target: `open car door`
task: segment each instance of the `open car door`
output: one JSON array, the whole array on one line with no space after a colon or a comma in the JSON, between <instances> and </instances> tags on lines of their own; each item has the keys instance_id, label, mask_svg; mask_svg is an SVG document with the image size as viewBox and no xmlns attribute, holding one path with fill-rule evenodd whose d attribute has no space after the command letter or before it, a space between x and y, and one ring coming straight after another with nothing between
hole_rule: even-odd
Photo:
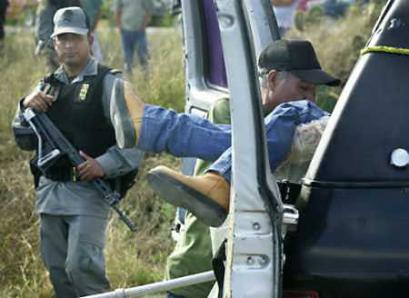
<instances>
[{"instance_id":1,"label":"open car door","mask_svg":"<svg viewBox=\"0 0 409 298\"><path fill-rule=\"evenodd\" d=\"M259 90L257 58L262 49L271 41L279 38L278 30L270 0L256 1L223 1L203 0L201 1L182 1L183 21L185 47L187 112L206 117L209 109L214 102L221 98L229 97L232 122L232 137L233 167L230 217L227 246L227 263L223 291L225 297L281 297L282 250L282 230L283 208L277 186L268 166L264 133L264 123Z\"/></svg>"},{"instance_id":2,"label":"open car door","mask_svg":"<svg viewBox=\"0 0 409 298\"><path fill-rule=\"evenodd\" d=\"M279 38L277 27L270 0L257 1L249 0L216 0L218 18L222 39L230 96L232 124L232 152L233 156L231 200L227 247L227 263L224 281L223 297L281 297L282 247L282 229L283 207L277 185L268 167L263 116L260 97L260 88L258 80L257 58L262 49L274 39Z\"/></svg>"}]
</instances>

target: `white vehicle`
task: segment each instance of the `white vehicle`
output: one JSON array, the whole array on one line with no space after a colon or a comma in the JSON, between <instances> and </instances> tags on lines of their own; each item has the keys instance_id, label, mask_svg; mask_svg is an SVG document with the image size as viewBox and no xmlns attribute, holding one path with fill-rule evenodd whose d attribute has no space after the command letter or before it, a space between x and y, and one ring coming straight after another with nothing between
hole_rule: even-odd
<instances>
[{"instance_id":1,"label":"white vehicle","mask_svg":"<svg viewBox=\"0 0 409 298\"><path fill-rule=\"evenodd\" d=\"M279 37L276 23L269 0L204 0L198 1L184 0L182 6L186 63L186 89L187 111L205 115L212 101L229 96L231 105L233 161L233 180L228 228L220 231L227 239L224 281L218 297L330 298L347 297L409 297L409 239L406 232L409 228L409 203L408 198L409 174L409 138L405 135L409 128L408 105L409 43L407 25L409 21L409 2L405 0L388 1L367 45L342 93L303 182L301 193L292 206L286 206L282 202L276 181L268 168L263 117L260 100L257 64L257 56L266 44ZM158 290L168 290L175 286L206 281L214 277L210 272L199 276L191 276L184 280L171 281L98 295L89 297L135 297ZM288 231L287 227L296 225L297 231ZM301 214L298 222L297 211Z\"/></svg>"}]
</instances>

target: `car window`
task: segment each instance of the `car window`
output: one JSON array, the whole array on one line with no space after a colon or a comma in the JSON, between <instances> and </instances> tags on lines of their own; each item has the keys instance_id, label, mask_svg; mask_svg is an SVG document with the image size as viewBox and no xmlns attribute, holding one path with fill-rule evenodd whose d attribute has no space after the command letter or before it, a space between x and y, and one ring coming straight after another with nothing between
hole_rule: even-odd
<instances>
[{"instance_id":1,"label":"car window","mask_svg":"<svg viewBox=\"0 0 409 298\"><path fill-rule=\"evenodd\" d=\"M219 27L218 25L215 6L213 0L206 0L202 2L203 4L203 13L204 17L203 19L205 31L206 33L204 37L205 47L207 56L206 58L207 60L205 74L206 81L212 85L223 87L227 87L227 80L222 47Z\"/></svg>"}]
</instances>

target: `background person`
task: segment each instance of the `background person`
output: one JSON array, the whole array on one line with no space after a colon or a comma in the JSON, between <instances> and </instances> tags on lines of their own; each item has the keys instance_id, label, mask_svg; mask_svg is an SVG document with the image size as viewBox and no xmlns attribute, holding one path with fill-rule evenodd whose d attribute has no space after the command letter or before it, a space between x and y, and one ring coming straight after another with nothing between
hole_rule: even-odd
<instances>
[{"instance_id":1,"label":"background person","mask_svg":"<svg viewBox=\"0 0 409 298\"><path fill-rule=\"evenodd\" d=\"M134 55L136 50L140 64L144 70L147 70L149 57L148 44L146 33L146 29L151 18L152 1L148 0L114 0L114 11L116 26L120 30L124 60L124 67L127 72L131 74L134 64Z\"/></svg>"},{"instance_id":2,"label":"background person","mask_svg":"<svg viewBox=\"0 0 409 298\"><path fill-rule=\"evenodd\" d=\"M103 63L103 54L102 49L99 42L98 36L96 32L101 13L102 0L81 0L81 6L84 11L88 17L90 25L90 30L93 34L94 39L92 45L92 54L98 62Z\"/></svg>"},{"instance_id":3,"label":"background person","mask_svg":"<svg viewBox=\"0 0 409 298\"><path fill-rule=\"evenodd\" d=\"M73 6L80 6L80 0L41 0L39 5L37 9L35 27L34 31L36 43L35 55L38 56L44 51L46 55L46 61L48 68L51 72L55 71L59 66L60 64L57 57L51 37L50 37L53 32L54 25L53 22L53 18L56 11L61 8Z\"/></svg>"},{"instance_id":4,"label":"background person","mask_svg":"<svg viewBox=\"0 0 409 298\"><path fill-rule=\"evenodd\" d=\"M8 0L0 0L0 50L2 49L4 41L5 35L5 30L4 30L6 18L6 13L8 5Z\"/></svg>"}]
</instances>

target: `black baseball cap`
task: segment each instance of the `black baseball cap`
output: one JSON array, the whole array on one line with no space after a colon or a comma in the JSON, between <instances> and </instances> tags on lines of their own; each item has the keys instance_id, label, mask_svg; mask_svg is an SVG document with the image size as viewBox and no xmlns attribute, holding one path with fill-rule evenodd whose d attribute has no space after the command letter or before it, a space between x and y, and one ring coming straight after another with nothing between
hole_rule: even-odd
<instances>
[{"instance_id":1,"label":"black baseball cap","mask_svg":"<svg viewBox=\"0 0 409 298\"><path fill-rule=\"evenodd\" d=\"M333 77L324 71L322 69L312 45L308 40L277 40L269 44L260 54L258 63L259 67L268 70L287 71L304 81L317 85L323 85L336 86L340 84L340 80Z\"/></svg>"}]
</instances>

